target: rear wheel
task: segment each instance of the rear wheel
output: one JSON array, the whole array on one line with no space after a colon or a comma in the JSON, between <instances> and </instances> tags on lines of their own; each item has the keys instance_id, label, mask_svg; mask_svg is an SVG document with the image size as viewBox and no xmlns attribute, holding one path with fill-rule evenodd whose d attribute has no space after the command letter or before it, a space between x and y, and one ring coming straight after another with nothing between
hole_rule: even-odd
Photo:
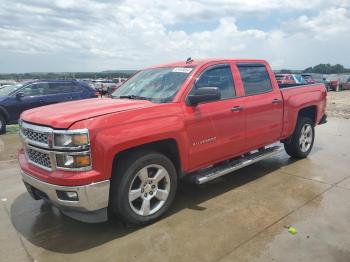
<instances>
[{"instance_id":1,"label":"rear wheel","mask_svg":"<svg viewBox=\"0 0 350 262\"><path fill-rule=\"evenodd\" d=\"M177 176L175 168L172 162L164 155L154 152L140 152L131 154L121 161L119 161L120 166L115 168L116 170L112 178L109 210L124 221L131 224L144 225L154 222L168 210L172 203L176 192L177 184Z\"/></svg>"},{"instance_id":2,"label":"rear wheel","mask_svg":"<svg viewBox=\"0 0 350 262\"><path fill-rule=\"evenodd\" d=\"M284 144L285 149L288 155L289 155L296 158L306 158L312 149L314 141L315 134L314 129L314 124L312 120L307 117L303 117L298 120L297 125L293 134L291 138L286 142Z\"/></svg>"},{"instance_id":3,"label":"rear wheel","mask_svg":"<svg viewBox=\"0 0 350 262\"><path fill-rule=\"evenodd\" d=\"M0 134L2 134L6 133L6 121L4 117L2 117L4 116L0 114Z\"/></svg>"}]
</instances>

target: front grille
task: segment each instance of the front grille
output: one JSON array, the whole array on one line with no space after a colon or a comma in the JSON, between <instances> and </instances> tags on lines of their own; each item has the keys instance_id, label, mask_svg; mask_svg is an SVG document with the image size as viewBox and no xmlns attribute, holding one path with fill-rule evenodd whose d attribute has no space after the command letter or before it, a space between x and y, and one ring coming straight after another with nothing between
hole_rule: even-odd
<instances>
[{"instance_id":1,"label":"front grille","mask_svg":"<svg viewBox=\"0 0 350 262\"><path fill-rule=\"evenodd\" d=\"M51 170L52 168L49 154L48 153L44 153L31 148L27 148L26 151L27 158L34 164L38 165L40 166Z\"/></svg>"},{"instance_id":2,"label":"front grille","mask_svg":"<svg viewBox=\"0 0 350 262\"><path fill-rule=\"evenodd\" d=\"M22 128L22 134L27 138L32 141L41 143L46 144L48 144L49 141L48 140L49 134L47 133L43 133L29 129Z\"/></svg>"}]
</instances>

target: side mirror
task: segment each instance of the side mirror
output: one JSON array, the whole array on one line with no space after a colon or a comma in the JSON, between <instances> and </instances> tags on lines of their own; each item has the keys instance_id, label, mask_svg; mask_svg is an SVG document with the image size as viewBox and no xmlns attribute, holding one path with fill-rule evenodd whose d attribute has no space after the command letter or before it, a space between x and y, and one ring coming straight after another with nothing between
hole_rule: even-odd
<instances>
[{"instance_id":1,"label":"side mirror","mask_svg":"<svg viewBox=\"0 0 350 262\"><path fill-rule=\"evenodd\" d=\"M19 100L21 100L25 95L22 93L17 93L16 95L16 99Z\"/></svg>"},{"instance_id":2,"label":"side mirror","mask_svg":"<svg viewBox=\"0 0 350 262\"><path fill-rule=\"evenodd\" d=\"M195 90L194 94L190 94L188 97L188 104L194 106L192 105L197 105L198 103L205 102L220 100L221 96L221 92L220 92L219 88L215 87L202 87Z\"/></svg>"}]
</instances>

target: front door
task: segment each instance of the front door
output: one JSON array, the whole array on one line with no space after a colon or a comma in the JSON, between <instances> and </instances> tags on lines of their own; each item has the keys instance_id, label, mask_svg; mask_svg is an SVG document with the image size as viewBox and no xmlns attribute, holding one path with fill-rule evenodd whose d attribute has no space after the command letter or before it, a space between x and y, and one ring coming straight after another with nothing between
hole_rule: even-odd
<instances>
[{"instance_id":1,"label":"front door","mask_svg":"<svg viewBox=\"0 0 350 262\"><path fill-rule=\"evenodd\" d=\"M238 108L243 108L242 102L242 98L236 97L236 94L230 64L221 64L208 67L202 72L190 92L194 92L196 88L207 87L216 87L220 89L221 93L221 99L217 101L202 103L195 106L186 106L185 120L188 139L190 144L189 149L190 169L196 169L226 159L239 153L244 150L245 138L245 125L244 112Z\"/></svg>"},{"instance_id":2,"label":"front door","mask_svg":"<svg viewBox=\"0 0 350 262\"><path fill-rule=\"evenodd\" d=\"M20 98L15 100L14 104L12 105L14 114L13 113L14 119L19 119L20 114L24 111L30 109L37 107L42 106L45 104L44 97L44 93L47 87L48 87L48 83L34 83L25 86L20 90L16 93L22 93L23 97Z\"/></svg>"}]
</instances>

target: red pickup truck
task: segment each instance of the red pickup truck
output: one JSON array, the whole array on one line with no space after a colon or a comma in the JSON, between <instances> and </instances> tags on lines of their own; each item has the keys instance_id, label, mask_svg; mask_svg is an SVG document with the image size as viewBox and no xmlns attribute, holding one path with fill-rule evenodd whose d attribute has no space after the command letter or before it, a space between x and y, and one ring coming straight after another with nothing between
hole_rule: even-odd
<instances>
[{"instance_id":1,"label":"red pickup truck","mask_svg":"<svg viewBox=\"0 0 350 262\"><path fill-rule=\"evenodd\" d=\"M112 98L99 98L42 107L23 112L20 122L20 135L23 141L23 147L19 152L19 162L24 183L29 193L36 199L44 199L60 209L66 215L85 222L100 222L112 217L117 217L129 223L143 225L153 222L169 209L176 193L178 180L187 178L197 184L201 184L278 153L281 148L276 142L282 142L287 153L292 157L305 158L313 147L316 125L326 122L326 90L323 84L306 85L280 89L268 63L262 60L216 59L195 61L190 60L151 67L137 73L114 92Z\"/></svg>"}]
</instances>

